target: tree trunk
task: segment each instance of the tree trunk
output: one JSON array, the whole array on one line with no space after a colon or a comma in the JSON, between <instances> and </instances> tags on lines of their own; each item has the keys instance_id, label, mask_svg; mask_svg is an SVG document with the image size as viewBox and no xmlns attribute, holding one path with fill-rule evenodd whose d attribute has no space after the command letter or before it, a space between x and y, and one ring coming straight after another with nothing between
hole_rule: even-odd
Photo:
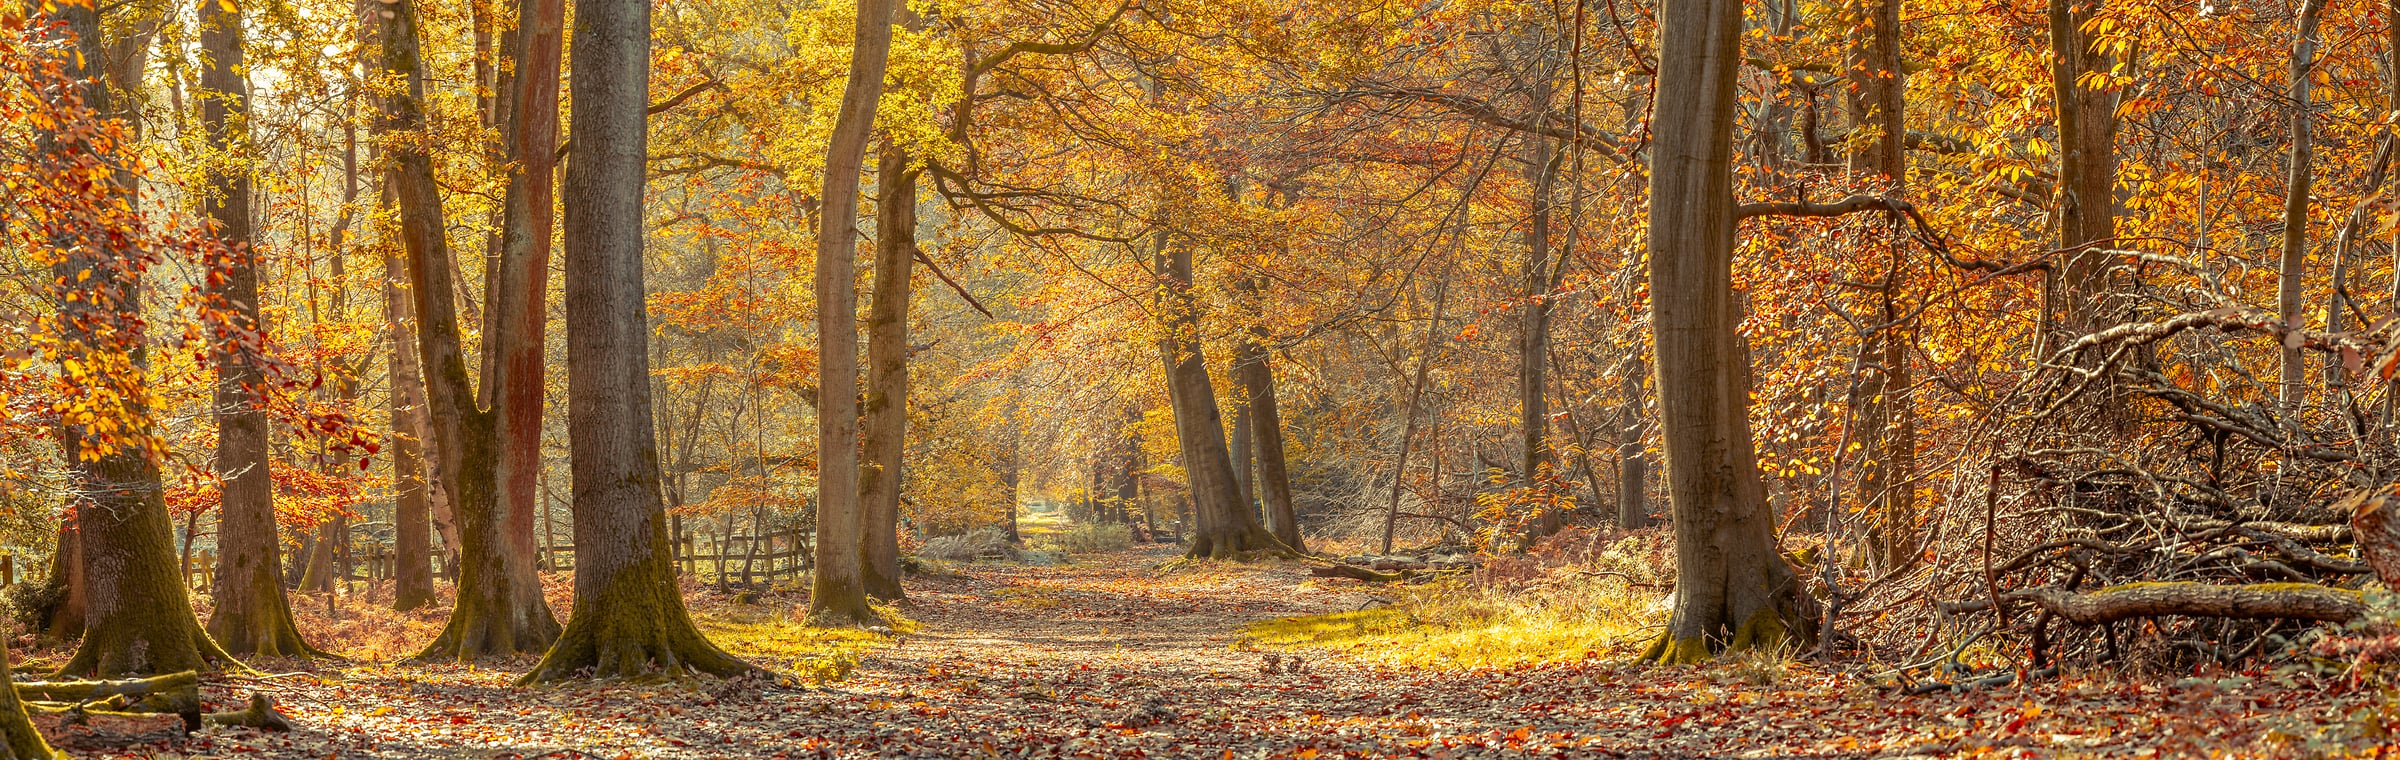
<instances>
[{"instance_id":1,"label":"tree trunk","mask_svg":"<svg viewBox=\"0 0 2400 760\"><path fill-rule=\"evenodd\" d=\"M306 553L301 577L296 589L302 591L329 592L332 587L332 573L337 540L333 520L328 519L311 528L313 539L306 547Z\"/></svg>"},{"instance_id":2,"label":"tree trunk","mask_svg":"<svg viewBox=\"0 0 2400 760\"><path fill-rule=\"evenodd\" d=\"M1235 360L1236 380L1250 412L1256 462L1255 494L1261 499L1270 533L1294 552L1307 553L1297 520L1288 471L1282 427L1270 357L1262 342L1266 336L1263 328L1253 325L1246 338L1237 343Z\"/></svg>"},{"instance_id":3,"label":"tree trunk","mask_svg":"<svg viewBox=\"0 0 2400 760\"><path fill-rule=\"evenodd\" d=\"M147 261L134 252L117 248L103 230L63 230L60 260L52 265L62 359L102 370L90 382L105 383L119 407L100 411L114 430L94 433L84 423L64 422L58 428L60 447L67 457L69 520L75 523L87 592L82 643L60 673L107 675L160 673L203 668L203 656L219 662L233 662L206 634L193 612L174 549L173 526L163 498L162 477L145 440L156 435L144 386L147 362L141 315L141 280ZM129 134L140 134L139 110L129 105L120 112L115 93L136 91L156 21L111 42L104 53L96 5L59 4L53 13L74 41L74 55L61 66L81 83L83 102L97 114L124 120ZM113 171L113 189L126 208L140 208L138 178L120 166Z\"/></svg>"},{"instance_id":4,"label":"tree trunk","mask_svg":"<svg viewBox=\"0 0 2400 760\"><path fill-rule=\"evenodd\" d=\"M430 157L419 140L391 140L389 167L402 227L400 238L408 257L415 311L420 330L419 352L425 373L435 466L457 521L459 567L455 608L444 631L417 656L424 660L470 660L476 657L545 651L560 629L543 599L531 556L529 532L520 540L497 492L499 420L509 419L510 395L495 396L495 410L480 409L463 353L443 215ZM387 134L419 132L426 128L423 100L425 78L417 38L418 15L413 0L391 3L381 27L382 68L405 84L387 100L381 130ZM505 330L485 337L485 349L503 357L516 355L511 343L524 337ZM523 289L521 283L493 282L494 293ZM524 270L503 264L502 272Z\"/></svg>"},{"instance_id":5,"label":"tree trunk","mask_svg":"<svg viewBox=\"0 0 2400 760\"><path fill-rule=\"evenodd\" d=\"M1558 170L1553 143L1548 138L1536 137L1534 154L1529 159L1528 179L1535 189L1526 235L1527 253L1522 321L1518 349L1518 388L1521 428L1519 465L1527 486L1540 486L1543 471L1555 466L1555 458L1547 441L1548 419L1546 380L1551 310L1550 295L1557 290L1557 278L1567 269L1564 261L1552 262L1550 239L1552 189ZM1545 81L1535 86L1538 106L1547 110L1549 89ZM1545 524L1557 518L1546 510L1543 516ZM1541 530L1545 535L1555 528Z\"/></svg>"},{"instance_id":6,"label":"tree trunk","mask_svg":"<svg viewBox=\"0 0 2400 760\"><path fill-rule=\"evenodd\" d=\"M493 419L495 502L509 560L509 582L540 597L536 518L543 506L539 490L545 374L545 339L553 218L553 172L558 145L559 90L566 0L518 0L517 25L506 47L509 61L496 75L494 123L501 131L502 161L513 168L503 197L499 252L487 281L486 303L488 324L481 389Z\"/></svg>"},{"instance_id":7,"label":"tree trunk","mask_svg":"<svg viewBox=\"0 0 2400 760\"><path fill-rule=\"evenodd\" d=\"M2310 106L2319 24L2325 0L2305 0L2300 7L2290 64L2289 93L2290 147L2288 161L2288 177L2283 217L2282 252L2279 271L2279 317L2288 325L2301 325L2308 245L2309 201L2313 180ZM2281 352L2279 367L2280 400L2287 413L2296 412L2306 396L2306 377L2300 345L2286 341Z\"/></svg>"},{"instance_id":8,"label":"tree trunk","mask_svg":"<svg viewBox=\"0 0 2400 760\"><path fill-rule=\"evenodd\" d=\"M902 486L908 392L909 314L915 249L916 170L909 168L907 152L887 138L879 152L878 193L873 290L868 321L867 387L861 422L866 460L861 469L859 499L867 517L861 558L863 583L868 594L887 601L903 600L898 542L899 497Z\"/></svg>"},{"instance_id":9,"label":"tree trunk","mask_svg":"<svg viewBox=\"0 0 2400 760\"><path fill-rule=\"evenodd\" d=\"M578 155L566 171L565 298L576 593L568 627L521 683L697 672L730 677L757 670L709 642L694 625L680 595L663 501L652 407L644 278L646 124L651 10L646 0L577 0L572 125Z\"/></svg>"},{"instance_id":10,"label":"tree trunk","mask_svg":"<svg viewBox=\"0 0 2400 760\"><path fill-rule=\"evenodd\" d=\"M2053 59L2052 85L2060 145L2059 179L2054 209L2058 215L2059 247L2071 252L2063 275L2066 327L2077 334L2089 332L2116 312L2115 300L2107 297L2107 258L2092 251L2115 240L2114 211L2115 158L2113 144L2117 126L2115 91L2090 87L2080 82L2084 75L2110 71L2115 64L2081 28L2097 13L2100 0L2049 0L2048 13Z\"/></svg>"},{"instance_id":11,"label":"tree trunk","mask_svg":"<svg viewBox=\"0 0 2400 760\"><path fill-rule=\"evenodd\" d=\"M1914 420L1909 365L1909 332L1897 323L1906 310L1900 298L1905 279L1896 253L1878 292L1882 326L1866 335L1866 349L1876 363L1859 382L1859 430L1868 458L1858 479L1859 499L1868 512L1870 565L1880 571L1897 566L1914 556ZM1905 71L1899 66L1899 0L1852 0L1849 107L1853 124L1868 134L1855 138L1848 164L1853 172L1875 175L1894 197L1905 195L1907 173L1905 150Z\"/></svg>"},{"instance_id":12,"label":"tree trunk","mask_svg":"<svg viewBox=\"0 0 2400 760\"><path fill-rule=\"evenodd\" d=\"M1236 558L1250 551L1289 551L1260 525L1255 511L1243 503L1227 447L1224 426L1205 361L1200 338L1198 305L1192 295L1193 261L1190 246L1172 242L1169 233L1160 232L1157 275L1164 286L1160 299L1166 329L1159 342L1178 442L1187 475L1197 526L1188 556L1199 558Z\"/></svg>"},{"instance_id":13,"label":"tree trunk","mask_svg":"<svg viewBox=\"0 0 2400 760\"><path fill-rule=\"evenodd\" d=\"M1235 387L1230 400L1234 407L1234 419L1228 438L1229 455L1233 470L1238 498L1243 509L1259 514L1262 525L1267 519L1259 510L1253 480L1253 418L1248 399L1238 376L1241 350L1238 345L1234 351L1236 364L1228 374Z\"/></svg>"},{"instance_id":14,"label":"tree trunk","mask_svg":"<svg viewBox=\"0 0 2400 760\"><path fill-rule=\"evenodd\" d=\"M37 729L27 714L23 700L14 689L0 689L0 756L17 760L45 760L67 757L52 748ZM5 653L5 645L0 643L0 683L14 683L11 663Z\"/></svg>"},{"instance_id":15,"label":"tree trunk","mask_svg":"<svg viewBox=\"0 0 2400 760\"><path fill-rule=\"evenodd\" d=\"M1738 115L1736 91L1743 21L1741 0L1672 0L1661 7L1659 59L1648 227L1653 331L1676 543L1678 578L1670 625L1643 658L1668 664L1707 660L1713 651L1776 647L1787 640L1808 638L1813 617L1795 574L1778 552L1749 428L1747 372L1737 341L1731 271L1734 236L1730 138Z\"/></svg>"},{"instance_id":16,"label":"tree trunk","mask_svg":"<svg viewBox=\"0 0 2400 760\"><path fill-rule=\"evenodd\" d=\"M200 105L204 138L211 150L229 158L216 164L201 203L216 235L216 245L209 250L207 306L222 328L210 349L218 368L214 405L219 434L215 465L222 484L218 564L211 589L215 606L207 630L230 654L317 655L298 635L280 576L281 562L269 458L270 432L263 402L266 380L257 354L265 329L259 310L257 256L252 245L251 182L246 162L231 158L248 152L249 89L243 63L243 26L235 5L204 2L198 10L201 42Z\"/></svg>"},{"instance_id":17,"label":"tree trunk","mask_svg":"<svg viewBox=\"0 0 2400 760\"><path fill-rule=\"evenodd\" d=\"M383 252L386 269L384 288L387 327L392 331L387 373L391 379L390 403L393 433L390 445L395 495L394 564L394 610L409 611L436 601L431 553L431 485L426 475L423 450L426 433L423 380L416 353L413 310L402 290L405 286L405 265L396 247L386 246Z\"/></svg>"},{"instance_id":18,"label":"tree trunk","mask_svg":"<svg viewBox=\"0 0 2400 760\"><path fill-rule=\"evenodd\" d=\"M1648 374L1648 368L1637 354L1627 361L1621 380L1623 399L1620 409L1620 423L1618 443L1618 520L1621 527L1628 530L1639 530L1649 526L1649 507L1647 500L1649 471L1645 440L1648 424L1643 377Z\"/></svg>"},{"instance_id":19,"label":"tree trunk","mask_svg":"<svg viewBox=\"0 0 2400 760\"><path fill-rule=\"evenodd\" d=\"M63 642L81 637L86 612L87 580L81 554L81 540L72 520L62 522L58 532L46 582L61 590L61 601L52 611L44 634L50 641Z\"/></svg>"},{"instance_id":20,"label":"tree trunk","mask_svg":"<svg viewBox=\"0 0 2400 760\"><path fill-rule=\"evenodd\" d=\"M864 624L876 618L868 603L860 558L866 511L859 499L858 339L856 327L855 222L861 166L881 91L891 39L893 0L860 0L850 70L826 156L817 251L816 285L820 373L818 421L819 489L815 572L810 603L810 618L823 624Z\"/></svg>"}]
</instances>

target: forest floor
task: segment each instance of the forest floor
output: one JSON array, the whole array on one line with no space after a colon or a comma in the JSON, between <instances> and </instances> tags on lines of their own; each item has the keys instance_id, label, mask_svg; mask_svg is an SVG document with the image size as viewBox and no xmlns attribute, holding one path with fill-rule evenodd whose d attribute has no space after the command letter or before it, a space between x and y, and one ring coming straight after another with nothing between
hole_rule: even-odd
<instances>
[{"instance_id":1,"label":"forest floor","mask_svg":"<svg viewBox=\"0 0 2400 760\"><path fill-rule=\"evenodd\" d=\"M347 664L257 663L270 678L211 678L209 694L224 703L249 690L269 692L299 727L286 735L213 728L181 742L85 755L126 757L661 758L874 756L901 757L2016 757L2375 756L2375 741L2400 720L2392 698L2305 676L2262 674L2136 679L2076 674L2027 686L1909 697L1789 661L1669 668L1626 666L1623 642L1573 661L1469 669L1395 665L1362 642L1328 648L1261 649L1243 633L1255 621L1358 610L1384 591L1350 581L1313 579L1297 564L1159 566L1175 556L1172 547L1140 547L1055 567L971 564L957 577L912 580L907 614L918 627L888 643L811 634L789 622L794 596L771 596L746 609L709 593L694 594L697 614L720 641L790 678L521 689L510 685L530 662L435 667L356 661ZM395 637L427 637L439 614L412 619ZM410 642L394 640L362 647L398 651ZM356 627L336 638L367 639Z\"/></svg>"}]
</instances>

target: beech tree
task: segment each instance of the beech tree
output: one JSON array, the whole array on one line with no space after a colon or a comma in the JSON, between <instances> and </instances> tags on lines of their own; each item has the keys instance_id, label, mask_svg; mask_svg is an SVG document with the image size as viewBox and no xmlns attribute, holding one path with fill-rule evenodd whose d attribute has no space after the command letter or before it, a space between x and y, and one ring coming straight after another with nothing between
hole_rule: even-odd
<instances>
[{"instance_id":1,"label":"beech tree","mask_svg":"<svg viewBox=\"0 0 2400 760\"><path fill-rule=\"evenodd\" d=\"M877 618L868 605L862 560L868 510L862 502L858 451L860 428L855 272L855 222L861 168L881 92L890 43L894 4L889 0L860 1L848 76L826 155L816 249L816 285L819 356L818 431L819 465L815 567L809 611L811 619L830 624L864 624Z\"/></svg>"},{"instance_id":2,"label":"beech tree","mask_svg":"<svg viewBox=\"0 0 2400 760\"><path fill-rule=\"evenodd\" d=\"M867 385L861 421L865 462L861 467L860 502L865 514L862 565L864 589L876 598L895 601L903 598L898 540L898 519L907 416L909 332L908 328L913 262L917 252L915 211L918 169L912 168L906 151L887 138L880 149L876 176L878 185L873 292L868 319Z\"/></svg>"},{"instance_id":3,"label":"beech tree","mask_svg":"<svg viewBox=\"0 0 2400 760\"><path fill-rule=\"evenodd\" d=\"M1747 357L1740 348L1731 271L1736 219L1732 180L1732 135L1739 113L1734 92L1740 66L1743 20L1741 0L1667 0L1661 4L1650 182L1648 255L1657 385L1675 537L1677 579L1671 620L1642 659L1671 664L1704 661L1716 652L1774 647L1811 636L1813 620L1797 577L1778 551L1750 429Z\"/></svg>"}]
</instances>

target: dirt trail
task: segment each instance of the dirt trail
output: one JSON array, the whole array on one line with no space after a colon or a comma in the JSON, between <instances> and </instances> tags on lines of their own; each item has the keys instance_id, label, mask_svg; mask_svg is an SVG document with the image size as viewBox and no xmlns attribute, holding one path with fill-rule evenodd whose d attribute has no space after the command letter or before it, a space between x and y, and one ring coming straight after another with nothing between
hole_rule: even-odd
<instances>
[{"instance_id":1,"label":"dirt trail","mask_svg":"<svg viewBox=\"0 0 2400 760\"><path fill-rule=\"evenodd\" d=\"M234 731L199 737L177 751L208 755L250 753L273 757L929 757L1650 757L2183 756L2209 750L2275 754L2258 739L2276 730L2304 735L2342 728L2361 697L2328 697L2320 686L2240 676L2131 684L2078 680L2044 682L2035 688L1899 698L1845 678L1794 668L1769 684L1750 684L1725 668L1640 668L1602 662L1466 671L1385 668L1362 655L1310 654L1303 673L1263 673L1265 654L1234 648L1242 624L1253 620L1358 608L1370 596L1350 581L1311 583L1300 565L1212 565L1161 573L1152 568L1175 555L1169 547L1148 547L1050 567L973 565L960 578L912 582L909 613L923 628L862 660L849 678L826 688L774 688L745 683L687 686L602 685L528 692L507 685L522 663L479 668L359 667L340 678L294 679L273 685L304 729L281 737Z\"/></svg>"}]
</instances>

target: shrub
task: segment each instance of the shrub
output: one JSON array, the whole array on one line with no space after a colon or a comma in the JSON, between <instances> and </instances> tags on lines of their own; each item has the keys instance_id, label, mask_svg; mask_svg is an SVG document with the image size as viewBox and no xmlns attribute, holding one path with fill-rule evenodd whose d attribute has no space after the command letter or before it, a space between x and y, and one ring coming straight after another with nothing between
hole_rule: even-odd
<instances>
[{"instance_id":1,"label":"shrub","mask_svg":"<svg viewBox=\"0 0 2400 760\"><path fill-rule=\"evenodd\" d=\"M1062 550L1072 553L1093 553L1120 550L1130 547L1132 543L1132 531L1127 525L1089 524L1076 526L1058 535L1058 545Z\"/></svg>"},{"instance_id":2,"label":"shrub","mask_svg":"<svg viewBox=\"0 0 2400 760\"><path fill-rule=\"evenodd\" d=\"M995 558L1013 560L1021 558L1019 549L1009 543L1004 532L997 527L985 527L962 535L944 536L928 540L918 552L919 556L946 562L970 562L983 558Z\"/></svg>"}]
</instances>

